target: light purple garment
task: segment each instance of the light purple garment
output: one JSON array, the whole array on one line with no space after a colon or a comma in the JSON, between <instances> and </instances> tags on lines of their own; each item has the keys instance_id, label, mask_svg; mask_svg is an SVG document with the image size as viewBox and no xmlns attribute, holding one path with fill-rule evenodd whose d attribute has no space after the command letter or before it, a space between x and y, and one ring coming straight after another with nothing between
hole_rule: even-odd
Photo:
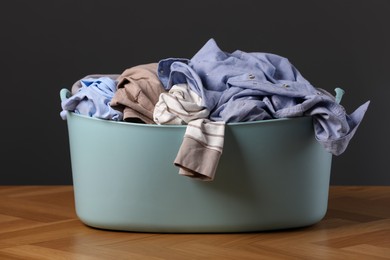
<instances>
[{"instance_id":1,"label":"light purple garment","mask_svg":"<svg viewBox=\"0 0 390 260\"><path fill-rule=\"evenodd\" d=\"M276 54L257 52L248 53L238 50L232 53L223 52L217 45L214 39L210 39L191 59L171 58L160 60L158 69L159 77L164 86L168 91L175 84L185 83L202 98L204 104L210 111L210 117L211 121L238 122L263 120L275 118L287 118L305 116L312 116L313 120L316 139L323 145L325 149L335 155L339 155L344 152L363 118L370 102L368 101L355 110L351 115L347 114L344 108L333 95L324 90L312 86L287 59Z\"/></svg>"},{"instance_id":2,"label":"light purple garment","mask_svg":"<svg viewBox=\"0 0 390 260\"><path fill-rule=\"evenodd\" d=\"M113 109L109 104L116 90L116 83L115 76L100 76L98 77L87 77L80 80L75 83L72 88L72 96L61 102L62 111L61 111L60 115L63 120L67 120L67 111L73 112L79 114L97 118L118 121L122 120L123 117L122 112Z\"/></svg>"}]
</instances>

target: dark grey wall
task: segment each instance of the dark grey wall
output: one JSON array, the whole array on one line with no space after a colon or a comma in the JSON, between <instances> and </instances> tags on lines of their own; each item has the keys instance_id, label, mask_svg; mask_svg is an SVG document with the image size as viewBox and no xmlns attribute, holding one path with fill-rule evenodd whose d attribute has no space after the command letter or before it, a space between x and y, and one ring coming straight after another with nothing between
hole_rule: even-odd
<instances>
[{"instance_id":1,"label":"dark grey wall","mask_svg":"<svg viewBox=\"0 0 390 260\"><path fill-rule=\"evenodd\" d=\"M368 100L372 102L363 121L345 153L333 159L331 183L343 185L390 185L389 163L389 118L387 105L390 93L389 77L390 73L390 0L351 0L303 1L277 0L269 1L247 0L233 1L211 0L186 1L172 0L161 1L95 0L45 0L29 1L14 0L1 3L0 11L1 112L1 165L0 184L72 184L66 120L62 121L59 115L60 109L59 90L64 87L70 88L71 84L85 75L99 73L105 74L120 73L131 66L149 62L155 62L168 57L191 57L212 36L222 49L231 52L238 49L245 51L271 52L287 57L312 84L332 92L335 87L340 86L347 92L341 101L349 113Z\"/></svg>"}]
</instances>

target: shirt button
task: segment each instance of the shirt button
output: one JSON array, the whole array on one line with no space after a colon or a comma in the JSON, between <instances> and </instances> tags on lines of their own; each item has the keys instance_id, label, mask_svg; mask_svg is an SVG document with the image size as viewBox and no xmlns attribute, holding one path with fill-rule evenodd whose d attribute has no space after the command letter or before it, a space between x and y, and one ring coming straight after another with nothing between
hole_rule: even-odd
<instances>
[{"instance_id":1,"label":"shirt button","mask_svg":"<svg viewBox=\"0 0 390 260\"><path fill-rule=\"evenodd\" d=\"M287 84L283 84L282 86L286 88L287 88L291 87Z\"/></svg>"},{"instance_id":2,"label":"shirt button","mask_svg":"<svg viewBox=\"0 0 390 260\"><path fill-rule=\"evenodd\" d=\"M255 76L252 74L250 74L248 75L249 79L255 79Z\"/></svg>"}]
</instances>

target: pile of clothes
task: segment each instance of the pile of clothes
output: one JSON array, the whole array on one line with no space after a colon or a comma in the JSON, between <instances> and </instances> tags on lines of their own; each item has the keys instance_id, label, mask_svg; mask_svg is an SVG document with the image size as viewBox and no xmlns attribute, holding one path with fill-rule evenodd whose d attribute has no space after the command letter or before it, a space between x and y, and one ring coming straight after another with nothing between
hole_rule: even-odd
<instances>
[{"instance_id":1,"label":"pile of clothes","mask_svg":"<svg viewBox=\"0 0 390 260\"><path fill-rule=\"evenodd\" d=\"M316 139L326 150L334 155L339 155L344 152L368 109L370 101L365 102L351 114L347 114L340 101L344 91L337 87L335 96L323 89L312 86L287 59L275 54L259 52L244 52L239 50L229 53L221 50L214 39L209 39L206 43L191 59L183 58L166 58L155 63L143 64L128 68L120 74L105 75L103 74L89 75L75 82L71 89L72 96L61 102L62 110L60 114L65 121L68 111L97 118L109 120L158 125L173 124L186 125L186 132L174 163L179 169L179 174L206 181L213 180L223 148L225 125L232 122L242 122L308 116L313 117L313 125Z\"/></svg>"}]
</instances>

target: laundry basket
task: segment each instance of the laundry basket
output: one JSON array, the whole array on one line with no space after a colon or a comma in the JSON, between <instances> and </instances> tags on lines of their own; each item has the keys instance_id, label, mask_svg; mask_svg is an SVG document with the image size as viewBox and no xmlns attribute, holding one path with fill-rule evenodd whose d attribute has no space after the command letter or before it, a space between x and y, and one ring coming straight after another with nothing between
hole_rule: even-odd
<instances>
[{"instance_id":1,"label":"laundry basket","mask_svg":"<svg viewBox=\"0 0 390 260\"><path fill-rule=\"evenodd\" d=\"M80 220L86 225L97 228L113 230L145 232L191 233L204 233L261 231L301 227L315 224L323 218L327 210L329 184L332 155L323 148L315 138L311 117L302 117L291 119L276 119L251 122L230 123L226 125L224 149L213 181L202 181L178 174L178 169L173 163L182 141L187 126L179 125L158 125L121 122L99 119L68 112L67 119L76 213ZM71 92L63 88L60 92L61 101L68 98Z\"/></svg>"}]
</instances>

